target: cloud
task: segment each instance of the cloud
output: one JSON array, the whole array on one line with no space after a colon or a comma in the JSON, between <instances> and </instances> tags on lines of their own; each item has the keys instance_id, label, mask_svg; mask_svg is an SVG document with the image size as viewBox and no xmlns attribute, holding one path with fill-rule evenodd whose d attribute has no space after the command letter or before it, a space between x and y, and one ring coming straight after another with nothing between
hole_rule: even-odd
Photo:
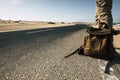
<instances>
[{"instance_id":1,"label":"cloud","mask_svg":"<svg viewBox=\"0 0 120 80\"><path fill-rule=\"evenodd\" d=\"M22 4L24 1L25 0L9 0L10 5L14 6L18 6Z\"/></svg>"}]
</instances>

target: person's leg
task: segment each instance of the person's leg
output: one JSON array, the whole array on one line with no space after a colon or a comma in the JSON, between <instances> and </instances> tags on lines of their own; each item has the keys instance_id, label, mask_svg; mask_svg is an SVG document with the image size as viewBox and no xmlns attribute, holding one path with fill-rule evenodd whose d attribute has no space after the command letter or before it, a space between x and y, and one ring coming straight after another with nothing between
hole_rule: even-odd
<instances>
[{"instance_id":1,"label":"person's leg","mask_svg":"<svg viewBox=\"0 0 120 80\"><path fill-rule=\"evenodd\" d=\"M110 33L112 32L108 33L107 32L107 31L111 31L112 30L113 20L111 11L112 7L112 0L96 0L96 22L98 26L98 28L102 28L100 29L94 29L93 27L93 30L89 29L90 31L88 32L89 34L86 38L85 36L84 43L84 44L81 48L80 46L79 54L83 53L83 54L91 56L100 57L102 56L103 57L107 59L107 58L111 59L113 57L113 53L115 50L113 46L113 37ZM91 34L91 30L94 33L92 34ZM98 33L100 34L95 34ZM103 34L106 33L108 34Z\"/></svg>"},{"instance_id":2,"label":"person's leg","mask_svg":"<svg viewBox=\"0 0 120 80\"><path fill-rule=\"evenodd\" d=\"M112 7L112 0L96 0L96 15L95 16L96 20L97 28L105 26L103 25L106 24L108 28L108 29L112 29L113 24L112 11L111 13Z\"/></svg>"}]
</instances>

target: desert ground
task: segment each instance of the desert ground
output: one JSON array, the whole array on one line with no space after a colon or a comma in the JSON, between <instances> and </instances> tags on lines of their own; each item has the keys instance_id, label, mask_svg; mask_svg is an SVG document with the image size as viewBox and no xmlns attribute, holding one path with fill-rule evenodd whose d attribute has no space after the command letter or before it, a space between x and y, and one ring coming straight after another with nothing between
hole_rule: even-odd
<instances>
[{"instance_id":1,"label":"desert ground","mask_svg":"<svg viewBox=\"0 0 120 80\"><path fill-rule=\"evenodd\" d=\"M66 26L75 25L75 23L65 22L46 22L38 21L40 22L36 21L26 21L18 20L20 21L6 20L1 20L0 18L0 33L6 32L17 31L23 30L38 29L44 28L59 27ZM120 33L119 35L115 35L114 38L114 45L116 49L116 51L120 53L120 43L119 45L120 37ZM112 27L116 30L120 30L120 26L114 26Z\"/></svg>"},{"instance_id":2,"label":"desert ground","mask_svg":"<svg viewBox=\"0 0 120 80\"><path fill-rule=\"evenodd\" d=\"M15 31L24 30L37 29L44 28L57 27L65 26L74 25L72 23L58 22L44 22L40 21L42 22L32 21L17 21L3 20L5 21L0 21L0 34L2 32L6 32Z\"/></svg>"},{"instance_id":3,"label":"desert ground","mask_svg":"<svg viewBox=\"0 0 120 80\"><path fill-rule=\"evenodd\" d=\"M112 63L112 68L110 68L111 73L110 74L106 74L104 73L106 65L110 62L108 62L103 60L91 58L92 57L81 56L75 55L67 59L64 59L64 56L67 55L77 48L81 45L83 44L84 38L86 36L85 29L81 30L82 26L84 27L87 25L77 25L72 23L56 22L43 22L27 21L5 22L4 20L4 23L0 23L0 36L1 34L0 41L0 48L0 80L19 80L23 79L28 80L53 80L54 77L54 80L67 80L66 78L68 78L68 80L80 80L80 79L85 80L119 80L120 78L119 74L120 70L119 63L120 61L117 57ZM25 33L29 33L25 31L21 31L21 33L16 33L22 30L30 30L31 33L31 30L36 29L38 30L42 28L50 28L52 27L59 27L59 29L53 29L49 31L39 32L35 34L34 33L30 34ZM120 34L114 36L114 46L117 52L120 53ZM120 30L120 26L114 26L113 28L117 30ZM7 34L6 32L11 32ZM65 27L60 27L63 26Z\"/></svg>"},{"instance_id":4,"label":"desert ground","mask_svg":"<svg viewBox=\"0 0 120 80\"><path fill-rule=\"evenodd\" d=\"M116 49L117 52L120 53L120 33L119 35L115 35L114 38L114 45ZM120 26L116 27L114 27L114 29L119 30L120 30Z\"/></svg>"}]
</instances>

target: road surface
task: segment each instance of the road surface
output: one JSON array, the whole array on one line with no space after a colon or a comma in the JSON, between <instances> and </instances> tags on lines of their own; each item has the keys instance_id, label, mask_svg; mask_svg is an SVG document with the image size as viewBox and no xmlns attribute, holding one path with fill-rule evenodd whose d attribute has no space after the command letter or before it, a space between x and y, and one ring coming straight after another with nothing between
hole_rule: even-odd
<instances>
[{"instance_id":1,"label":"road surface","mask_svg":"<svg viewBox=\"0 0 120 80\"><path fill-rule=\"evenodd\" d=\"M98 59L76 54L68 58L63 58L67 55L71 53L76 49L83 44L85 35L87 35L85 32L85 28L84 30L85 25L78 25L74 26L66 27L54 28L40 29L32 30L20 31L14 32L0 33L0 80L119 80L120 78L119 71L120 73L119 64L117 64L113 65L113 68L110 68L110 74L106 74L104 73L106 65L108 61Z\"/></svg>"}]
</instances>

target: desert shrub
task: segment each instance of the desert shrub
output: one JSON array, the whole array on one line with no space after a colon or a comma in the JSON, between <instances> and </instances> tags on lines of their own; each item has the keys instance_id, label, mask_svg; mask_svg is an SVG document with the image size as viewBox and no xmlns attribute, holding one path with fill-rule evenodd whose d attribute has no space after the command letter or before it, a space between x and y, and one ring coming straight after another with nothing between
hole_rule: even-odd
<instances>
[{"instance_id":1,"label":"desert shrub","mask_svg":"<svg viewBox=\"0 0 120 80\"><path fill-rule=\"evenodd\" d=\"M0 23L2 23L2 19L0 19Z\"/></svg>"},{"instance_id":2,"label":"desert shrub","mask_svg":"<svg viewBox=\"0 0 120 80\"><path fill-rule=\"evenodd\" d=\"M61 24L65 24L65 22L61 22Z\"/></svg>"},{"instance_id":3,"label":"desert shrub","mask_svg":"<svg viewBox=\"0 0 120 80\"><path fill-rule=\"evenodd\" d=\"M13 21L12 20L8 20L9 25L10 24L13 24Z\"/></svg>"},{"instance_id":4,"label":"desert shrub","mask_svg":"<svg viewBox=\"0 0 120 80\"><path fill-rule=\"evenodd\" d=\"M14 23L20 23L20 21L14 21Z\"/></svg>"},{"instance_id":5,"label":"desert shrub","mask_svg":"<svg viewBox=\"0 0 120 80\"><path fill-rule=\"evenodd\" d=\"M56 24L53 22L46 22L49 24Z\"/></svg>"},{"instance_id":6,"label":"desert shrub","mask_svg":"<svg viewBox=\"0 0 120 80\"><path fill-rule=\"evenodd\" d=\"M0 22L3 24L7 24L7 21L3 20Z\"/></svg>"}]
</instances>

